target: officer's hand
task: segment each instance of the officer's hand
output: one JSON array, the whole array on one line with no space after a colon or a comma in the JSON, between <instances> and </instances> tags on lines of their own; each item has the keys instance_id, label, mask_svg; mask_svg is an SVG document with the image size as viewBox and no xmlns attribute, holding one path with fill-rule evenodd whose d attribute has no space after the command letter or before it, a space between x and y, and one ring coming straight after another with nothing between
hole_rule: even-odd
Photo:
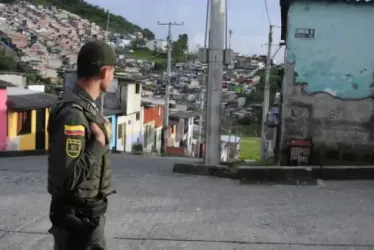
<instances>
[{"instance_id":1,"label":"officer's hand","mask_svg":"<svg viewBox=\"0 0 374 250\"><path fill-rule=\"evenodd\" d=\"M100 142L104 147L106 143L105 133L104 135L104 133L99 126L95 123L91 123L90 126L92 132L95 136L96 140Z\"/></svg>"}]
</instances>

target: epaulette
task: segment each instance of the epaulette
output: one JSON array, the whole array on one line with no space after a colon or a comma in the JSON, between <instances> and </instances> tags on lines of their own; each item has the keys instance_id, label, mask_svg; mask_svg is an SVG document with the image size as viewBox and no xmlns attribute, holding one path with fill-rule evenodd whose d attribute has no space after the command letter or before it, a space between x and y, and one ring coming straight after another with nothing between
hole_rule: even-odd
<instances>
[{"instance_id":1,"label":"epaulette","mask_svg":"<svg viewBox=\"0 0 374 250\"><path fill-rule=\"evenodd\" d=\"M72 103L71 107L75 109L77 109L81 111L83 111L83 107L82 106L75 103Z\"/></svg>"}]
</instances>

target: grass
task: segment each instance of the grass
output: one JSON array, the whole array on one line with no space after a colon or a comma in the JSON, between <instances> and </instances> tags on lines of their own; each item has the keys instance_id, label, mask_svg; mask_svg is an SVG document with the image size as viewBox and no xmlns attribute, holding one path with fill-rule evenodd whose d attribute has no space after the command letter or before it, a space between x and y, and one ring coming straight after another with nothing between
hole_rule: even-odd
<instances>
[{"instance_id":1,"label":"grass","mask_svg":"<svg viewBox=\"0 0 374 250\"><path fill-rule=\"evenodd\" d=\"M260 157L260 147L261 149L260 142L260 138L258 137L243 137L241 138L240 149L240 159L251 160L258 160Z\"/></svg>"},{"instance_id":2,"label":"grass","mask_svg":"<svg viewBox=\"0 0 374 250\"><path fill-rule=\"evenodd\" d=\"M166 64L166 59L165 55L161 55L155 56L155 54L151 51L147 49L135 49L137 50L130 54L139 59L143 59L152 61L156 63Z\"/></svg>"}]
</instances>

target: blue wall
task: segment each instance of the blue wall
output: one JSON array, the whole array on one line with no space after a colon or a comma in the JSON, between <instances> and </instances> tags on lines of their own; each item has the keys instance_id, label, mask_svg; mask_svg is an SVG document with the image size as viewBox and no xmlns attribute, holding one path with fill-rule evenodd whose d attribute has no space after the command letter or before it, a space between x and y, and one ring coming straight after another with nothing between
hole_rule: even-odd
<instances>
[{"instance_id":1,"label":"blue wall","mask_svg":"<svg viewBox=\"0 0 374 250\"><path fill-rule=\"evenodd\" d=\"M345 99L359 99L367 97L373 93L374 85L374 5L370 4L338 3L320 3L305 1L299 1L292 4L289 11L288 18L287 45L287 61L290 63L295 63L296 83L306 83L306 91L310 93L321 92L327 92L334 96ZM295 28L311 29L315 29L315 39L305 39L295 38Z\"/></svg>"},{"instance_id":2,"label":"blue wall","mask_svg":"<svg viewBox=\"0 0 374 250\"><path fill-rule=\"evenodd\" d=\"M117 128L117 119L116 115L110 115L105 117L111 121L112 135L112 137L109 145L110 149L112 149L116 147Z\"/></svg>"}]
</instances>

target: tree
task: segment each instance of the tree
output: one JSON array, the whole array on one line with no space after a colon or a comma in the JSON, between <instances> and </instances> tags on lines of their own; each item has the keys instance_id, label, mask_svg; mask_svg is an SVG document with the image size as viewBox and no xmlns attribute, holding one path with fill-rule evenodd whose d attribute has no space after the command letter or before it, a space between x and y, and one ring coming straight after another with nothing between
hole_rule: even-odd
<instances>
[{"instance_id":1,"label":"tree","mask_svg":"<svg viewBox=\"0 0 374 250\"><path fill-rule=\"evenodd\" d=\"M143 31L143 35L145 39L146 38L148 40L154 40L155 38L155 37L154 33L147 28L146 27Z\"/></svg>"},{"instance_id":2,"label":"tree","mask_svg":"<svg viewBox=\"0 0 374 250\"><path fill-rule=\"evenodd\" d=\"M145 45L145 43L144 39L141 39L137 38L131 41L131 48L133 49L137 49Z\"/></svg>"},{"instance_id":3,"label":"tree","mask_svg":"<svg viewBox=\"0 0 374 250\"><path fill-rule=\"evenodd\" d=\"M5 56L5 53L2 51L0 51L0 71L18 71L18 66L16 61L11 57Z\"/></svg>"},{"instance_id":4,"label":"tree","mask_svg":"<svg viewBox=\"0 0 374 250\"><path fill-rule=\"evenodd\" d=\"M179 35L178 39L172 43L173 56L178 62L180 59L185 57L185 54L188 50L188 35L186 34L183 34Z\"/></svg>"}]
</instances>

